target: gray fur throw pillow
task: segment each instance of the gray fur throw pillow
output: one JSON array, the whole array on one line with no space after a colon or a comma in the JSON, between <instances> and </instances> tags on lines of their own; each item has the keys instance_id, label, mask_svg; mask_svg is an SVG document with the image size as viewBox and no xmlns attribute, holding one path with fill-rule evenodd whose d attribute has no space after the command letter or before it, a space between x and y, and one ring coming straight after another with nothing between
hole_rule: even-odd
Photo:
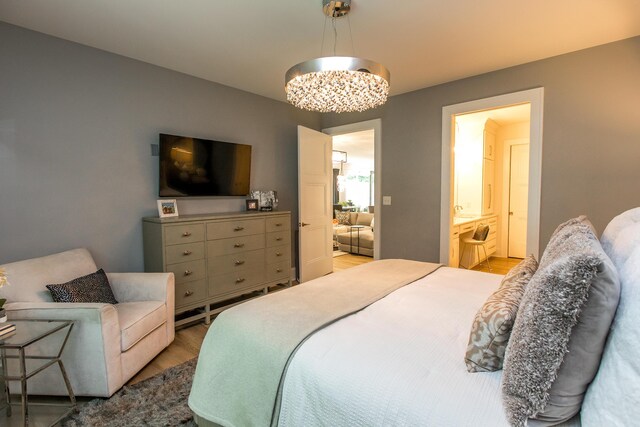
<instances>
[{"instance_id":1,"label":"gray fur throw pillow","mask_svg":"<svg viewBox=\"0 0 640 427\"><path fill-rule=\"evenodd\" d=\"M504 356L507 345L525 287L537 269L538 264L533 255L529 255L509 272L503 279L500 286L486 301L475 316L472 326L465 358L466 367L469 372L483 372L496 371L502 369Z\"/></svg>"},{"instance_id":2,"label":"gray fur throw pillow","mask_svg":"<svg viewBox=\"0 0 640 427\"><path fill-rule=\"evenodd\" d=\"M599 243L588 220L569 220L558 228L552 237L541 259L539 267L526 288L519 309L505 356L502 390L503 402L508 420L515 426L525 426L529 417L552 424L559 423L569 419L579 411L587 387L596 374L608 332L618 303L620 288L616 270Z\"/></svg>"}]
</instances>

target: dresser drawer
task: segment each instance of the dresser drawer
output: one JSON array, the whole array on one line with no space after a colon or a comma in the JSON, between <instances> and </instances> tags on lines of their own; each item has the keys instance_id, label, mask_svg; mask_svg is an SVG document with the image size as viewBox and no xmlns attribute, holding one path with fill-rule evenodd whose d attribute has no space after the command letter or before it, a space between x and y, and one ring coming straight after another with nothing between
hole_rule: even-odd
<instances>
[{"instance_id":1,"label":"dresser drawer","mask_svg":"<svg viewBox=\"0 0 640 427\"><path fill-rule=\"evenodd\" d=\"M184 283L176 284L175 289L175 305L176 309L191 304L196 303L206 298L207 294L206 282L205 278L197 281L192 281Z\"/></svg>"},{"instance_id":2,"label":"dresser drawer","mask_svg":"<svg viewBox=\"0 0 640 427\"><path fill-rule=\"evenodd\" d=\"M490 255L496 252L497 244L497 240L494 238L492 239L487 240L486 245L486 250L488 255Z\"/></svg>"},{"instance_id":3,"label":"dresser drawer","mask_svg":"<svg viewBox=\"0 0 640 427\"><path fill-rule=\"evenodd\" d=\"M167 265L167 272L173 272L175 276L175 280L176 284L205 278L205 260L194 260L185 262Z\"/></svg>"},{"instance_id":4,"label":"dresser drawer","mask_svg":"<svg viewBox=\"0 0 640 427\"><path fill-rule=\"evenodd\" d=\"M267 248L266 260L267 264L279 262L286 260L289 260L290 256L290 245L282 245L284 246L279 246Z\"/></svg>"},{"instance_id":5,"label":"dresser drawer","mask_svg":"<svg viewBox=\"0 0 640 427\"><path fill-rule=\"evenodd\" d=\"M278 216L280 217L266 218L266 232L273 232L286 230L290 230L290 220L289 216Z\"/></svg>"},{"instance_id":6,"label":"dresser drawer","mask_svg":"<svg viewBox=\"0 0 640 427\"><path fill-rule=\"evenodd\" d=\"M235 237L238 236L242 236L265 233L265 223L264 219L253 219L251 220L236 220L230 221L208 222L207 225L207 239L210 240Z\"/></svg>"},{"instance_id":7,"label":"dresser drawer","mask_svg":"<svg viewBox=\"0 0 640 427\"><path fill-rule=\"evenodd\" d=\"M204 224L184 224L186 225L165 226L165 245L171 245L204 241Z\"/></svg>"},{"instance_id":8,"label":"dresser drawer","mask_svg":"<svg viewBox=\"0 0 640 427\"><path fill-rule=\"evenodd\" d=\"M207 252L209 257L232 254L265 248L264 235L257 234L259 235L241 236L232 238L213 240L207 241Z\"/></svg>"},{"instance_id":9,"label":"dresser drawer","mask_svg":"<svg viewBox=\"0 0 640 427\"><path fill-rule=\"evenodd\" d=\"M210 277L209 282L209 290L208 288L209 297L231 293L236 291L254 287L265 281L264 268L250 271L242 271L215 276Z\"/></svg>"},{"instance_id":10,"label":"dresser drawer","mask_svg":"<svg viewBox=\"0 0 640 427\"><path fill-rule=\"evenodd\" d=\"M453 226L451 229L451 238L458 238L460 233L460 227L458 226Z\"/></svg>"},{"instance_id":11,"label":"dresser drawer","mask_svg":"<svg viewBox=\"0 0 640 427\"><path fill-rule=\"evenodd\" d=\"M259 250L243 252L236 254L213 257L209 257L208 268L209 275L216 275L230 273L236 271L258 269L263 270L264 266L264 258L265 254L264 249Z\"/></svg>"},{"instance_id":12,"label":"dresser drawer","mask_svg":"<svg viewBox=\"0 0 640 427\"><path fill-rule=\"evenodd\" d=\"M204 259L204 242L198 242L194 243L167 246L165 250L166 260L166 264L173 264L193 260Z\"/></svg>"},{"instance_id":13,"label":"dresser drawer","mask_svg":"<svg viewBox=\"0 0 640 427\"><path fill-rule=\"evenodd\" d=\"M476 222L471 222L469 223L463 224L459 226L459 230L460 234L461 234L472 231L475 229Z\"/></svg>"},{"instance_id":14,"label":"dresser drawer","mask_svg":"<svg viewBox=\"0 0 640 427\"><path fill-rule=\"evenodd\" d=\"M266 234L266 247L280 246L286 244L290 244L291 242L290 231L286 230L288 231L272 232Z\"/></svg>"},{"instance_id":15,"label":"dresser drawer","mask_svg":"<svg viewBox=\"0 0 640 427\"><path fill-rule=\"evenodd\" d=\"M266 268L267 274L267 281L272 281L280 279L284 279L289 280L290 272L291 267L290 266L289 259L285 261L271 264L268 264Z\"/></svg>"}]
</instances>

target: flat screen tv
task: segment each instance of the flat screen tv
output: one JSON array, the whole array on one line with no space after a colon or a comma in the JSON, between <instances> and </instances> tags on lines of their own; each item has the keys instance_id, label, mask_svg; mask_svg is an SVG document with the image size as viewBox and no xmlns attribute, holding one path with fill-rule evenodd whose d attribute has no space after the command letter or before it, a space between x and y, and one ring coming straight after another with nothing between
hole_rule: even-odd
<instances>
[{"instance_id":1,"label":"flat screen tv","mask_svg":"<svg viewBox=\"0 0 640 427\"><path fill-rule=\"evenodd\" d=\"M252 147L248 145L164 134L159 134L159 159L160 163L159 196L164 197L228 196L246 196L250 190L251 153Z\"/></svg>"}]
</instances>

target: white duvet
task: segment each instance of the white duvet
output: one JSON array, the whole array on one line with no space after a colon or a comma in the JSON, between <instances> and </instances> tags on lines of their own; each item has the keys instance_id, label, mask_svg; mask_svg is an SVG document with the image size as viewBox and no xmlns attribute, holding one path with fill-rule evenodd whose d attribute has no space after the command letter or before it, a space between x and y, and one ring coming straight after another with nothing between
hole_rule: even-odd
<instances>
[{"instance_id":1,"label":"white duvet","mask_svg":"<svg viewBox=\"0 0 640 427\"><path fill-rule=\"evenodd\" d=\"M291 361L285 378L279 422L280 426L489 426L508 426L502 407L500 393L501 372L469 374L465 368L464 357L471 325L476 312L490 294L498 287L502 276L443 267L430 275L400 289L363 310L337 322L311 336L299 349Z\"/></svg>"}]
</instances>

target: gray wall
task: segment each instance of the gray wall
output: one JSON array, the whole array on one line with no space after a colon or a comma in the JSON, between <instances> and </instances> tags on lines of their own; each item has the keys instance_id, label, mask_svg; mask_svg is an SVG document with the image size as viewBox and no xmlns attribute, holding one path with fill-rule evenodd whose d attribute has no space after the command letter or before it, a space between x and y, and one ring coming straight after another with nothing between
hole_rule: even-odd
<instances>
[{"instance_id":1,"label":"gray wall","mask_svg":"<svg viewBox=\"0 0 640 427\"><path fill-rule=\"evenodd\" d=\"M142 216L156 216L158 158L150 156L150 144L157 143L158 133L162 132L216 139L253 145L252 183L256 189L278 189L281 209L294 211L293 221L297 223L297 124L319 129L320 115L301 112L283 103L98 50L6 24L0 22L0 264L78 247L88 247L99 265L110 271L139 271L143 269L141 220ZM244 199L217 199L179 200L180 214L206 212L236 211L244 209Z\"/></svg>"},{"instance_id":2,"label":"gray wall","mask_svg":"<svg viewBox=\"0 0 640 427\"><path fill-rule=\"evenodd\" d=\"M323 116L323 128L381 117L382 123L382 194L392 195L392 206L382 206L382 258L400 257L419 260L438 261L439 255L441 144L442 106L543 86L544 90L544 117L541 208L541 249L545 246L552 232L560 222L583 213L588 215L600 233L612 217L625 210L640 205L640 36L630 39L465 79L393 97L381 109L358 114Z\"/></svg>"}]
</instances>

